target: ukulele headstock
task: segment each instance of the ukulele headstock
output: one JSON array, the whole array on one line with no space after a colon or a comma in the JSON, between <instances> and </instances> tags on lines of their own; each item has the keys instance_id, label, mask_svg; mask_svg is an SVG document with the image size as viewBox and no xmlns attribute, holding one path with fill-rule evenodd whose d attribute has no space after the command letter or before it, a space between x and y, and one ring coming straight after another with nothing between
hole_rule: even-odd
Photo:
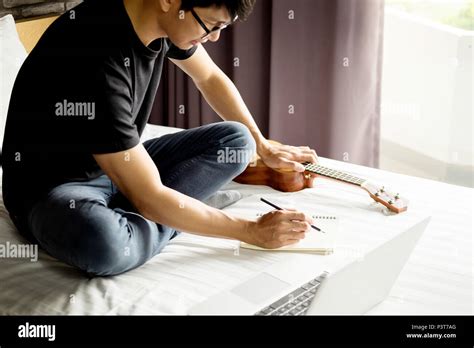
<instances>
[{"instance_id":1,"label":"ukulele headstock","mask_svg":"<svg viewBox=\"0 0 474 348\"><path fill-rule=\"evenodd\" d=\"M408 206L409 201L403 197L398 193L394 193L388 190L383 186L367 181L360 186L368 192L371 198L387 207L391 211L396 213L400 213L406 211Z\"/></svg>"}]
</instances>

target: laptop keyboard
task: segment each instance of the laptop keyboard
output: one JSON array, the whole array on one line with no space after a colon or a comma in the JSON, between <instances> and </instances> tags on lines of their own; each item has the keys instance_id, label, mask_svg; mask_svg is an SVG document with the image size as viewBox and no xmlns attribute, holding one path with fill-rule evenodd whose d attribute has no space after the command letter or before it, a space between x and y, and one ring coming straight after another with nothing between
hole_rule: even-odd
<instances>
[{"instance_id":1,"label":"laptop keyboard","mask_svg":"<svg viewBox=\"0 0 474 348\"><path fill-rule=\"evenodd\" d=\"M255 315L272 316L298 316L305 315L320 285L327 273L326 272L298 288L289 294L276 301L267 307L256 313Z\"/></svg>"}]
</instances>

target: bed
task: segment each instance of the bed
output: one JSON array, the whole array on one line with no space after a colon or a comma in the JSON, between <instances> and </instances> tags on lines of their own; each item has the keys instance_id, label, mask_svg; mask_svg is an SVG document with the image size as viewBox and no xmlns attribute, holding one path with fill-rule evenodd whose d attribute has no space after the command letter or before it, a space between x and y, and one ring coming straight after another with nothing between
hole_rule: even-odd
<instances>
[{"instance_id":1,"label":"bed","mask_svg":"<svg viewBox=\"0 0 474 348\"><path fill-rule=\"evenodd\" d=\"M40 250L37 262L26 259L0 258L0 315L116 315L185 315L191 307L218 292L236 285L276 262L297 258L305 262L330 264L349 257L337 252L328 256L290 252L260 251L239 249L238 241L205 237L183 233L177 237L158 255L143 266L120 276L89 279L75 269L56 260ZM383 207L373 203L364 191L317 177L314 188L284 196L313 205L318 211L334 214L341 218L340 243L349 244L364 254L427 215L433 216L431 222L414 251L387 299L371 310L367 315L404 314L473 314L473 251L472 223L473 190L322 158L320 164L396 187L411 200L408 212L395 216L383 214ZM0 196L0 245L27 243L19 235L11 221ZM270 187L242 185L232 182L221 189L240 191L244 197L255 195L281 195ZM174 128L147 125L142 141L182 130ZM238 209L240 201L225 209ZM44 21L39 32L45 28Z\"/></svg>"}]
</instances>

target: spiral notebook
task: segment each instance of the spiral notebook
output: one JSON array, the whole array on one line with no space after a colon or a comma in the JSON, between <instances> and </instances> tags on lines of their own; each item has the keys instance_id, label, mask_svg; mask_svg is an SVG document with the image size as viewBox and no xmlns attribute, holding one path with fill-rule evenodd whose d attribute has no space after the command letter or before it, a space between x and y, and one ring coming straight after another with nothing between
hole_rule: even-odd
<instances>
[{"instance_id":1,"label":"spiral notebook","mask_svg":"<svg viewBox=\"0 0 474 348\"><path fill-rule=\"evenodd\" d=\"M295 204L285 204L285 196L281 197L270 195L255 195L241 200L236 204L223 210L234 215L256 221L262 216L274 209L265 204L260 201L260 197L266 198L271 202L278 205L283 208L290 207L311 215L314 220L314 225L326 233L323 233L312 229L306 233L305 239L301 240L297 243L276 249L266 249L242 242L240 242L240 247L248 249L268 251L294 251L309 252L326 255L334 252L334 249L339 227L339 220L337 216L330 214L314 214L310 211L321 210L313 207L307 202L300 201Z\"/></svg>"}]
</instances>

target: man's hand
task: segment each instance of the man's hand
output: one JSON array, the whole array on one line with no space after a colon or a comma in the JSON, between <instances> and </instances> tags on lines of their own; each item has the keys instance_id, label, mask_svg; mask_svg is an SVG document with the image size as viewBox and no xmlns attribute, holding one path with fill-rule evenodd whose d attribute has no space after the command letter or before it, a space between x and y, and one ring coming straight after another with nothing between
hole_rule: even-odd
<instances>
[{"instance_id":1,"label":"man's hand","mask_svg":"<svg viewBox=\"0 0 474 348\"><path fill-rule=\"evenodd\" d=\"M270 168L279 169L287 169L299 172L304 172L304 167L301 163L305 162L318 163L318 157L316 151L306 146L302 147L297 147L285 145L273 144L267 141L266 141L264 146L259 147L259 155L264 163Z\"/></svg>"},{"instance_id":2,"label":"man's hand","mask_svg":"<svg viewBox=\"0 0 474 348\"><path fill-rule=\"evenodd\" d=\"M257 222L253 222L249 227L247 237L248 235L249 240L243 240L247 243L268 249L275 249L296 243L305 238L305 235L311 228L310 224L314 223L311 217L303 213L292 209L293 210L276 210L266 214L260 218Z\"/></svg>"}]
</instances>

